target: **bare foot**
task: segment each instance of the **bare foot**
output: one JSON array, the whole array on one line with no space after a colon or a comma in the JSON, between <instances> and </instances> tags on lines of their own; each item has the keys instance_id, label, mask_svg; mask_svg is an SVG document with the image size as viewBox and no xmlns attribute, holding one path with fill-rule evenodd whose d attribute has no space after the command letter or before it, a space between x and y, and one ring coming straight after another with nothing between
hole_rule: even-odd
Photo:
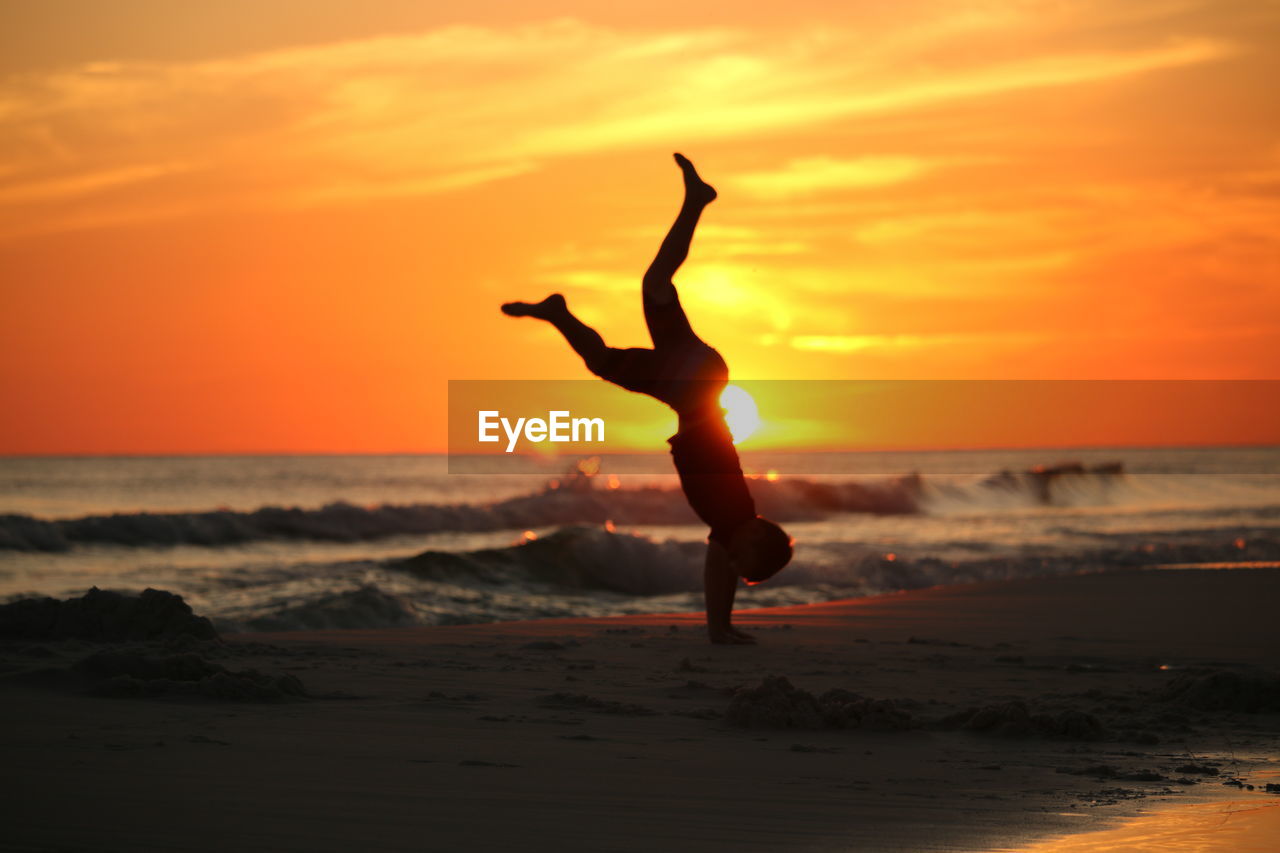
<instances>
[{"instance_id":1,"label":"bare foot","mask_svg":"<svg viewBox=\"0 0 1280 853\"><path fill-rule=\"evenodd\" d=\"M709 204L717 198L717 192L712 186L701 179L692 163L680 153L674 153L674 159L683 172L686 196L690 199L704 205Z\"/></svg>"},{"instance_id":2,"label":"bare foot","mask_svg":"<svg viewBox=\"0 0 1280 853\"><path fill-rule=\"evenodd\" d=\"M547 320L556 314L568 310L563 296L559 294L551 294L539 303L517 302L504 303L501 307L503 313L513 317L532 317Z\"/></svg>"},{"instance_id":3,"label":"bare foot","mask_svg":"<svg viewBox=\"0 0 1280 853\"><path fill-rule=\"evenodd\" d=\"M708 629L709 638L711 643L716 644L731 644L750 645L758 643L756 638L731 627L724 629Z\"/></svg>"}]
</instances>

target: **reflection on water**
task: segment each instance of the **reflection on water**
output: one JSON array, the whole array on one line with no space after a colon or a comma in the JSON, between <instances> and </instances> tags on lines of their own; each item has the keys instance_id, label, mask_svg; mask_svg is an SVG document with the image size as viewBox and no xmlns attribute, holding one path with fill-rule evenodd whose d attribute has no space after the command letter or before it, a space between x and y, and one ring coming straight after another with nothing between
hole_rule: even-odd
<instances>
[{"instance_id":1,"label":"reflection on water","mask_svg":"<svg viewBox=\"0 0 1280 853\"><path fill-rule=\"evenodd\" d=\"M1178 563L1159 564L1149 567L1153 569L1267 569L1280 568L1280 561L1218 561L1214 562Z\"/></svg>"},{"instance_id":2,"label":"reflection on water","mask_svg":"<svg viewBox=\"0 0 1280 853\"><path fill-rule=\"evenodd\" d=\"M1272 853L1280 849L1280 799L1250 800L1174 806L1142 816L1113 829L1096 832L1087 832L1016 849L1018 853Z\"/></svg>"}]
</instances>

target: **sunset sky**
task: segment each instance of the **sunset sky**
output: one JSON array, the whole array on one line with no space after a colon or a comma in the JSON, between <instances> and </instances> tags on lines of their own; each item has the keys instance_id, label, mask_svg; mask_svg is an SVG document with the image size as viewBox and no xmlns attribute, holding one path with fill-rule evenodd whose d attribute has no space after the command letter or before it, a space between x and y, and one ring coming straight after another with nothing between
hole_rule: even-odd
<instances>
[{"instance_id":1,"label":"sunset sky","mask_svg":"<svg viewBox=\"0 0 1280 853\"><path fill-rule=\"evenodd\" d=\"M585 379L582 365L547 326L502 317L498 304L558 291L615 346L648 346L637 294L640 276L680 203L680 179L669 153L683 150L720 190L677 283L696 330L723 353L737 379L1280 379L1280 3L1263 0L1024 2L597 3L224 0L217 3L43 1L0 10L0 399L0 453L381 452L445 450L448 379Z\"/></svg>"}]
</instances>

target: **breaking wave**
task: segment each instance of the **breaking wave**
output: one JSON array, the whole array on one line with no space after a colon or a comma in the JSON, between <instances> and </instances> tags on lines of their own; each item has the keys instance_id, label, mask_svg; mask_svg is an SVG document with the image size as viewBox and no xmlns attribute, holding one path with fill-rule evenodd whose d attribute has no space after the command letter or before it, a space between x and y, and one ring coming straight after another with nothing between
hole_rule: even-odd
<instances>
[{"instance_id":1,"label":"breaking wave","mask_svg":"<svg viewBox=\"0 0 1280 853\"><path fill-rule=\"evenodd\" d=\"M707 545L700 542L655 541L643 536L613 533L601 528L575 526L514 546L461 553L430 551L387 565L424 581L505 585L521 581L579 590L619 592L630 595L652 595L698 591L702 588L701 568Z\"/></svg>"},{"instance_id":2,"label":"breaking wave","mask_svg":"<svg viewBox=\"0 0 1280 853\"><path fill-rule=\"evenodd\" d=\"M634 489L601 489L579 485L555 484L535 493L485 505L391 505L364 507L338 502L316 509L268 507L249 512L225 510L176 513L132 513L49 520L14 514L0 516L0 549L61 552L80 544L104 544L128 546L227 545L272 539L304 539L333 542L355 542L403 534L425 534L445 531L474 532L582 523L655 524L695 524L699 523L677 489L654 487ZM762 480L751 483L762 513L784 520L812 519L836 512L904 513L918 511L916 478L906 478L883 484L826 484L805 480L771 483Z\"/></svg>"},{"instance_id":3,"label":"breaking wave","mask_svg":"<svg viewBox=\"0 0 1280 853\"><path fill-rule=\"evenodd\" d=\"M376 572L348 572L345 589L330 588L284 600L274 598L241 610L213 615L219 631L294 630L460 624L570 616L583 617L701 610L703 543L656 541L644 536L611 532L599 527L573 526L518 545L459 553L428 551L409 558L384 561ZM1184 536L1120 535L1087 553L1009 555L962 561L923 557L910 558L839 544L831 556L810 549L769 583L738 590L738 607L786 606L954 584L1039 577L1167 564L1239 559L1238 530L1222 530L1210 538L1187 542ZM1254 559L1280 559L1280 532L1261 535L1254 531L1248 554Z\"/></svg>"},{"instance_id":4,"label":"breaking wave","mask_svg":"<svg viewBox=\"0 0 1280 853\"><path fill-rule=\"evenodd\" d=\"M398 535L446 532L477 532L575 524L686 525L699 523L678 489L653 486L638 488L600 488L589 475L557 480L537 492L489 504L423 504L362 507L340 501L316 509L265 507L251 512L227 510L169 513L138 512L65 519L45 519L19 514L0 515L0 549L51 552L67 551L78 545L157 546L225 546L265 540L310 540L324 542L360 542ZM965 485L929 481L916 474L880 480L832 482L801 478L753 478L748 482L760 513L781 522L817 520L839 513L910 514L948 506L981 504L1045 505L1057 502L1104 501L1126 479L1118 465L1092 469L1069 465L997 474L982 481Z\"/></svg>"}]
</instances>

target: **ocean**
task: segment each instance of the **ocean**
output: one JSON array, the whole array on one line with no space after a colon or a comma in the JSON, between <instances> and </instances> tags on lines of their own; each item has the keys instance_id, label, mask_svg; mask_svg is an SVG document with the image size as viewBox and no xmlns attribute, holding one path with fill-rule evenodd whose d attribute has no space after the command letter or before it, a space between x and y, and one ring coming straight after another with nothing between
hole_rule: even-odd
<instances>
[{"instance_id":1,"label":"ocean","mask_svg":"<svg viewBox=\"0 0 1280 853\"><path fill-rule=\"evenodd\" d=\"M358 628L700 610L705 529L688 510L673 475L639 474L622 458L546 461L537 475L450 474L444 456L26 457L0 459L0 598L79 595L92 586L126 591L153 587L178 593L223 631ZM1125 449L776 454L742 454L760 512L784 524L797 541L794 563L767 584L739 590L738 606L790 605L976 581L1150 566L1216 565L1245 568L1280 561L1280 448Z\"/></svg>"}]
</instances>

